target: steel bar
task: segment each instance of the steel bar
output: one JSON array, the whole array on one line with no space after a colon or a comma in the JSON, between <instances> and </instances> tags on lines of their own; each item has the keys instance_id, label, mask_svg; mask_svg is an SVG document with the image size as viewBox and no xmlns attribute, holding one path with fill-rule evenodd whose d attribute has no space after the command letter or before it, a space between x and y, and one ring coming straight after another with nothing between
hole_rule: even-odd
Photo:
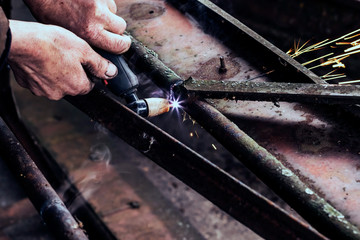
<instances>
[{"instance_id":1,"label":"steel bar","mask_svg":"<svg viewBox=\"0 0 360 240\"><path fill-rule=\"evenodd\" d=\"M360 234L359 230L345 219L343 215L318 195L288 168L284 166L281 162L259 145L233 123L214 108L204 102L195 100L187 102L186 111L236 157L242 162L262 180L266 184L271 188L291 206L324 235L341 239L360 239ZM163 88L169 90L173 85L172 79L176 78L181 79L174 72L163 64L158 58L156 54L147 54L150 52L139 42L134 39L129 54L137 55L129 58L135 59L134 65L139 66L156 66L156 68L147 67L144 72L157 77L152 80ZM187 98L186 91L180 86L174 88L176 94L182 95L183 99ZM172 77L167 82L168 75Z\"/></svg>"},{"instance_id":2,"label":"steel bar","mask_svg":"<svg viewBox=\"0 0 360 240\"><path fill-rule=\"evenodd\" d=\"M17 178L33 204L41 216L43 220L55 235L57 239L80 240L88 239L83 231L67 209L65 205L29 156L14 135L6 125L2 118L0 118L0 154L2 159L6 161L7 164Z\"/></svg>"},{"instance_id":3,"label":"steel bar","mask_svg":"<svg viewBox=\"0 0 360 240\"><path fill-rule=\"evenodd\" d=\"M343 86L326 84L296 83L261 82L248 82L205 80L188 79L190 80L185 81L184 86L188 92L204 98L211 98L220 99L224 98L232 100L272 101L300 102L309 103L338 104L360 104L360 86L352 85Z\"/></svg>"},{"instance_id":4,"label":"steel bar","mask_svg":"<svg viewBox=\"0 0 360 240\"><path fill-rule=\"evenodd\" d=\"M93 119L102 124L112 132L156 163L191 187L233 217L248 226L260 235L269 239L293 239L297 238L306 239L325 239L307 225L298 221L277 207L272 203L250 189L239 181L233 178L206 159L184 145L180 142L146 120L140 117L121 104L110 94L98 87L96 87L91 93L85 96L67 97L67 100L86 113Z\"/></svg>"}]
</instances>

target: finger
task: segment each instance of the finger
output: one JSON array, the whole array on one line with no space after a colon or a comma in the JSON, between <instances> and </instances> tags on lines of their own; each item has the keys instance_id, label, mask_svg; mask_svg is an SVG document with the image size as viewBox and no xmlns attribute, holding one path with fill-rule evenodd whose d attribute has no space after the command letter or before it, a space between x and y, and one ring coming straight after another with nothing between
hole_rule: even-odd
<instances>
[{"instance_id":1,"label":"finger","mask_svg":"<svg viewBox=\"0 0 360 240\"><path fill-rule=\"evenodd\" d=\"M102 57L94 51L91 49L92 50L88 51L85 57L82 62L82 65L85 70L94 76L101 79L110 79L116 76L118 71L116 66L108 60Z\"/></svg>"},{"instance_id":2,"label":"finger","mask_svg":"<svg viewBox=\"0 0 360 240\"><path fill-rule=\"evenodd\" d=\"M120 34L120 35L124 33L126 29L127 24L123 18L113 13L109 13L107 16L105 27L105 30L109 30L108 31L116 34Z\"/></svg>"},{"instance_id":3,"label":"finger","mask_svg":"<svg viewBox=\"0 0 360 240\"><path fill-rule=\"evenodd\" d=\"M94 41L93 45L99 48L112 53L116 54L120 54L125 52L129 49L131 44L131 40L129 36L125 35L121 35L115 34L105 30L102 30L102 31L98 36L96 43Z\"/></svg>"}]
</instances>

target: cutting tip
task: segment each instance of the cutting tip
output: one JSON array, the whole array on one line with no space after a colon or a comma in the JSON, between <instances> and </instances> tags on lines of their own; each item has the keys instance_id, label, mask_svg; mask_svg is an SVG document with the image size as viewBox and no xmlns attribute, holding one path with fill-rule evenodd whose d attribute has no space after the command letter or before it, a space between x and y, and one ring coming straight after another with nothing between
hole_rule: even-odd
<instances>
[{"instance_id":1,"label":"cutting tip","mask_svg":"<svg viewBox=\"0 0 360 240\"><path fill-rule=\"evenodd\" d=\"M164 113L169 112L171 105L171 104L169 101L169 100L162 98L147 98L143 100L145 100L148 106L148 117L152 117L160 115Z\"/></svg>"}]
</instances>

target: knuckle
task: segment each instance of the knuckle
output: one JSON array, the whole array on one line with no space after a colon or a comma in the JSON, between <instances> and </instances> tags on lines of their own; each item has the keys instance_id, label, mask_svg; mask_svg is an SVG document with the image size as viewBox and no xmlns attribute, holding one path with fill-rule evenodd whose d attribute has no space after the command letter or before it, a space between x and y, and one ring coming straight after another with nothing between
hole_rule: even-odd
<instances>
[{"instance_id":1,"label":"knuckle","mask_svg":"<svg viewBox=\"0 0 360 240\"><path fill-rule=\"evenodd\" d=\"M53 93L46 95L47 98L51 100L57 101L63 98L64 95L57 92L56 92L54 93Z\"/></svg>"},{"instance_id":2,"label":"knuckle","mask_svg":"<svg viewBox=\"0 0 360 240\"><path fill-rule=\"evenodd\" d=\"M83 30L82 35L84 39L97 39L99 34L98 31L99 33L98 29L90 25L87 25Z\"/></svg>"}]
</instances>

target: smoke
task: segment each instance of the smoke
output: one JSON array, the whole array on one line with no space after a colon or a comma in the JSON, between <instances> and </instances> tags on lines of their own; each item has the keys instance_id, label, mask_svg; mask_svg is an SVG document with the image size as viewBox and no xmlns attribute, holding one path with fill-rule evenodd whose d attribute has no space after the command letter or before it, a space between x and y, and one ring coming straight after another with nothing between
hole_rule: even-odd
<instances>
[{"instance_id":1,"label":"smoke","mask_svg":"<svg viewBox=\"0 0 360 240\"><path fill-rule=\"evenodd\" d=\"M98 143L90 147L90 149L89 160L96 162L103 162L107 164L107 165L110 163L111 159L111 152L109 148L106 144L102 143Z\"/></svg>"},{"instance_id":2,"label":"smoke","mask_svg":"<svg viewBox=\"0 0 360 240\"><path fill-rule=\"evenodd\" d=\"M94 129L97 133L97 137L98 139L104 136L106 136L110 135L110 133L108 129L107 129L99 123L96 122L94 125Z\"/></svg>"}]
</instances>

